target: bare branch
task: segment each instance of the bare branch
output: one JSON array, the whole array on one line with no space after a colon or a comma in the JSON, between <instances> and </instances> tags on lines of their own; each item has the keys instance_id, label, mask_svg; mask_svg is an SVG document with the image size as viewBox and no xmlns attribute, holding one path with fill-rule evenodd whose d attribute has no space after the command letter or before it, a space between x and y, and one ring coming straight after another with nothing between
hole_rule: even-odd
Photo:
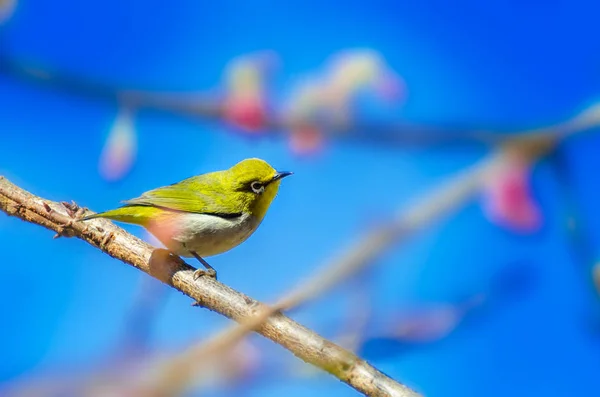
<instances>
[{"instance_id":1,"label":"bare branch","mask_svg":"<svg viewBox=\"0 0 600 397\"><path fill-rule=\"evenodd\" d=\"M0 209L6 213L54 231L60 236L77 237L111 256L137 268L184 293L202 306L237 321L243 321L252 317L262 305L253 299L226 286L210 278L193 279L194 268L163 250L154 248L106 220L95 220L85 223L79 222L73 217L85 212L74 204L52 202L33 195L11 183L5 178L0 176ZM332 343L280 313L276 313L257 327L257 332L286 348L299 358L328 372L363 394L371 396L419 396L415 392L391 379L352 353Z\"/></svg>"},{"instance_id":2,"label":"bare branch","mask_svg":"<svg viewBox=\"0 0 600 397\"><path fill-rule=\"evenodd\" d=\"M378 147L400 147L415 146L422 147L464 145L496 146L516 137L523 129L512 126L498 127L467 125L422 124L403 122L361 122L355 121L349 124L333 124L319 125L313 120L289 120L284 117L271 114L262 132L267 136L286 136L300 124L308 122L316 126L330 139L355 143L372 145ZM154 109L205 121L220 122L224 120L224 105L218 96L192 92L179 92L163 93L119 87L63 72L55 72L43 68L30 66L3 56L0 60L0 73L29 82L62 90L71 94L96 99L117 101L129 107Z\"/></svg>"}]
</instances>

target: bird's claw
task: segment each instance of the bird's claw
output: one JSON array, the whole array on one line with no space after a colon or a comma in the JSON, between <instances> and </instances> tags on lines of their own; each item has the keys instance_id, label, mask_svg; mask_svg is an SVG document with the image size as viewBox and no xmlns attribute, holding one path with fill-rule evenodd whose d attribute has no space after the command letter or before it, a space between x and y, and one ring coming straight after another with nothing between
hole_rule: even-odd
<instances>
[{"instance_id":1,"label":"bird's claw","mask_svg":"<svg viewBox=\"0 0 600 397\"><path fill-rule=\"evenodd\" d=\"M214 279L217 280L217 272L213 269L198 269L194 271L193 276L194 280L196 280L200 278L206 276Z\"/></svg>"}]
</instances>

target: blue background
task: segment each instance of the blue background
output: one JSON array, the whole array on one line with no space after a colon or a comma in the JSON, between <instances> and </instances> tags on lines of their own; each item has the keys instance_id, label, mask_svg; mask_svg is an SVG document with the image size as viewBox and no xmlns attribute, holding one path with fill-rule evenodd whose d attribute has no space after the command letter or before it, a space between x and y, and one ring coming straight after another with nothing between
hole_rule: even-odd
<instances>
[{"instance_id":1,"label":"blue background","mask_svg":"<svg viewBox=\"0 0 600 397\"><path fill-rule=\"evenodd\" d=\"M592 1L541 1L297 2L254 1L228 2L109 0L99 3L37 0L20 2L12 19L0 28L0 56L119 87L172 91L207 91L218 85L224 65L235 56L265 48L276 51L284 63L276 82L283 91L299 74L316 69L331 53L347 48L368 47L379 51L407 83L410 97L398 115L407 120L431 123L464 122L488 126L536 126L560 121L573 115L596 98L600 88L600 39L597 27L598 5ZM161 112L142 111L134 118L139 138L139 156L131 173L119 183L106 183L97 172L97 160L119 104L41 87L8 75L0 75L0 174L34 193L56 200L72 200L95 210L107 209L146 190L204 172L226 168L246 157L262 157L278 168L296 171L283 185L261 229L243 245L210 261L219 270L220 280L260 300L272 301L349 243L373 219L378 219L487 154L483 148L383 149L342 143L330 145L322 155L305 159L292 156L283 140L249 140L230 133L224 126L194 121ZM396 309L414 304L453 301L499 284L497 299L441 342L394 351L373 358L375 366L429 396L598 396L599 351L598 301L590 283L590 267L597 251L574 253L565 231L565 193L549 160L535 167L534 192L544 212L544 229L532 236L514 235L486 221L479 203L472 203L387 255L374 270L372 333ZM0 215L0 380L3 384L58 368L93 367L115 349L137 292L147 276L76 240L53 240L46 230ZM224 327L226 321L207 311L190 307L188 298L157 284L154 288L166 294L150 332L151 349L175 351ZM600 242L599 138L593 135L579 138L561 148L572 176L569 188L587 226L592 247ZM327 376L304 379L277 377L244 390L250 396L355 395L355 391ZM347 313L343 289L292 315L325 335L333 336ZM507 268L515 269L522 284L516 294L511 288L514 276L502 278ZM288 353L265 344L267 354L285 359ZM143 237L141 228L125 227Z\"/></svg>"}]
</instances>

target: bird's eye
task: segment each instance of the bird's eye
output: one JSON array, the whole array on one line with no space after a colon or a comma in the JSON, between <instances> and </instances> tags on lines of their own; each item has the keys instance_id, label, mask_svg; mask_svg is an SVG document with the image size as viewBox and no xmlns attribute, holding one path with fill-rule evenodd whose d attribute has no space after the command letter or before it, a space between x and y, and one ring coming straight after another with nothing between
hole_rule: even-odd
<instances>
[{"instance_id":1,"label":"bird's eye","mask_svg":"<svg viewBox=\"0 0 600 397\"><path fill-rule=\"evenodd\" d=\"M251 187L252 191L257 194L263 193L264 191L264 187L262 183L254 181L256 182L252 182Z\"/></svg>"}]
</instances>

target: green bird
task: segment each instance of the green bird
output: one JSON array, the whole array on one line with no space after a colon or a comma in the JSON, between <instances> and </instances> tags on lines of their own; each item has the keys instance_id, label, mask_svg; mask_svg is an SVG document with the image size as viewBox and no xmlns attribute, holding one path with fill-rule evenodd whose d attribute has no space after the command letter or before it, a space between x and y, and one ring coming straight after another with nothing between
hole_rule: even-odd
<instances>
[{"instance_id":1,"label":"green bird","mask_svg":"<svg viewBox=\"0 0 600 397\"><path fill-rule=\"evenodd\" d=\"M180 256L197 258L207 270L198 270L194 273L195 278L205 274L216 278L216 271L203 258L223 253L241 244L258 228L277 193L282 178L289 176L293 172L278 172L264 160L253 158L241 161L229 169L195 176L174 184L154 189L144 193L139 197L125 201L120 208L86 216L80 220L84 221L96 218L105 218L126 223L140 225L148 230L172 252Z\"/></svg>"}]
</instances>

